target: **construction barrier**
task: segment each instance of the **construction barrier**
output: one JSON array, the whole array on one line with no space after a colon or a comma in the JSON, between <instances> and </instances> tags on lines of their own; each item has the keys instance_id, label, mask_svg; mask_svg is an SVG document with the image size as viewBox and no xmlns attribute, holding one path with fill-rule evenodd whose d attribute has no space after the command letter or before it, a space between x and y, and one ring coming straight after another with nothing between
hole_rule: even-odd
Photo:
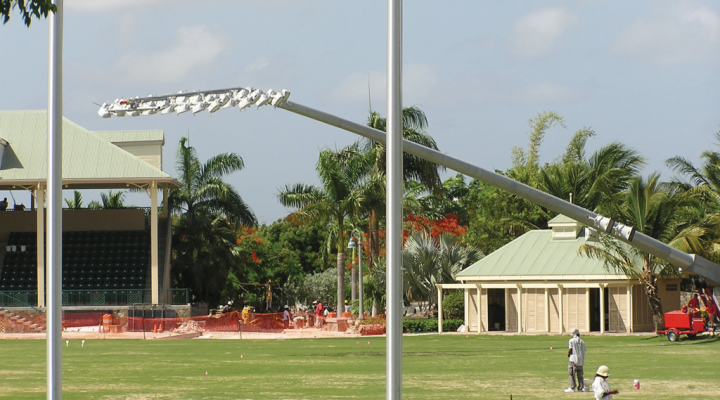
<instances>
[{"instance_id":1,"label":"construction barrier","mask_svg":"<svg viewBox=\"0 0 720 400\"><path fill-rule=\"evenodd\" d=\"M126 326L127 331L141 332L168 331L184 330L189 331L199 331L236 332L239 328L240 313L236 311L218 315L178 318L153 318L127 317Z\"/></svg>"}]
</instances>

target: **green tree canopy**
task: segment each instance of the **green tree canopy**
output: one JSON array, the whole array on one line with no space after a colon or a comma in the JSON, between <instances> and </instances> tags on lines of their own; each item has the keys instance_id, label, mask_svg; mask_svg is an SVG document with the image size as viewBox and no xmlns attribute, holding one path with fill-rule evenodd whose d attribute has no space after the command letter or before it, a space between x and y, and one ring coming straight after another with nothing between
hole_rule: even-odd
<instances>
[{"instance_id":1,"label":"green tree canopy","mask_svg":"<svg viewBox=\"0 0 720 400\"><path fill-rule=\"evenodd\" d=\"M6 24L10 19L10 14L13 9L17 9L21 16L25 25L29 27L31 24L33 18L39 19L42 17L47 17L50 12L57 12L57 7L52 2L52 0L0 0L0 16L3 20L3 24Z\"/></svg>"}]
</instances>

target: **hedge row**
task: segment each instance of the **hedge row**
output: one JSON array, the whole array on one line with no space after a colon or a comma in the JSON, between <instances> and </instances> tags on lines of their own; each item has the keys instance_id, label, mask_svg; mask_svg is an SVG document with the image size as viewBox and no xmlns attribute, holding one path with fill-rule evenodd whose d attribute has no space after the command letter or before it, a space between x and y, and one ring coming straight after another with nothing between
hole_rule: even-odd
<instances>
[{"instance_id":1,"label":"hedge row","mask_svg":"<svg viewBox=\"0 0 720 400\"><path fill-rule=\"evenodd\" d=\"M437 332L438 324L438 319L403 319L403 332L408 333ZM463 324L463 320L459 319L443 319L443 331L448 332L453 332L457 330L459 326Z\"/></svg>"}]
</instances>

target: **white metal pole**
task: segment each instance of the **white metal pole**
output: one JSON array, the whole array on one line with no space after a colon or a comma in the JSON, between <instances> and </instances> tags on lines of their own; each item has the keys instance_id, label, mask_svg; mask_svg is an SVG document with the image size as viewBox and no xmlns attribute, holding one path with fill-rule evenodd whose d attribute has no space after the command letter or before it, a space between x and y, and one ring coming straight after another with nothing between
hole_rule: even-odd
<instances>
[{"instance_id":1,"label":"white metal pole","mask_svg":"<svg viewBox=\"0 0 720 400\"><path fill-rule=\"evenodd\" d=\"M387 87L387 139L386 150L387 198L386 213L387 235L386 239L387 251L386 257L387 273L387 317L386 326L387 330L386 359L386 398L399 400L402 396L402 325L401 300L402 284L401 280L402 258L401 250L402 242L403 148L402 123L402 0L388 0L388 54Z\"/></svg>"},{"instance_id":2,"label":"white metal pole","mask_svg":"<svg viewBox=\"0 0 720 400\"><path fill-rule=\"evenodd\" d=\"M48 130L47 221L47 272L48 306L46 310L47 334L46 344L47 348L47 400L62 400L62 289L61 285L62 279L62 127L62 53L63 31L63 0L53 0L58 10L49 16L49 40L48 113L47 126Z\"/></svg>"},{"instance_id":3,"label":"white metal pole","mask_svg":"<svg viewBox=\"0 0 720 400\"><path fill-rule=\"evenodd\" d=\"M362 234L360 233L358 240L358 246L359 250L358 259L358 267L359 281L358 286L359 296L358 294L359 302L359 318L360 320L364 319L363 314L364 310L363 309L363 280L362 257Z\"/></svg>"}]
</instances>

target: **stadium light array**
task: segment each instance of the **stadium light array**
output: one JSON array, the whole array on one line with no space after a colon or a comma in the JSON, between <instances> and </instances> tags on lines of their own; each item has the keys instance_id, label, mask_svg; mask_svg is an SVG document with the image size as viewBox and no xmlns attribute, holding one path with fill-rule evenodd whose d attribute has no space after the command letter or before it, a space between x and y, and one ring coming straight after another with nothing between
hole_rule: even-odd
<instances>
[{"instance_id":1,"label":"stadium light array","mask_svg":"<svg viewBox=\"0 0 720 400\"><path fill-rule=\"evenodd\" d=\"M152 115L159 113L163 115L173 113L180 114L188 112L195 114L205 111L213 113L222 109L238 107L239 111L254 105L258 108L268 105L276 107L286 102L290 95L288 89L277 92L271 89L266 92L250 87L188 92L182 91L178 93L159 96L152 95L143 98L137 97L128 99L118 98L111 103L103 103L98 111L98 115L104 118L129 116Z\"/></svg>"}]
</instances>

